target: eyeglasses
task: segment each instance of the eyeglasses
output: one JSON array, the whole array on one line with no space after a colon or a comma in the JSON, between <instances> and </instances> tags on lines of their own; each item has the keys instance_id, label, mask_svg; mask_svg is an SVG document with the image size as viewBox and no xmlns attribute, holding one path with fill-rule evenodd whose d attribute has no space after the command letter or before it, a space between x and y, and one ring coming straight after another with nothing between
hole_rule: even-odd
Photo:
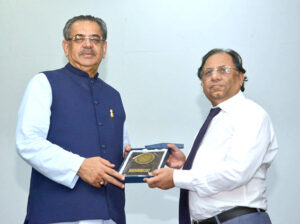
<instances>
[{"instance_id":1,"label":"eyeglasses","mask_svg":"<svg viewBox=\"0 0 300 224\"><path fill-rule=\"evenodd\" d=\"M232 70L234 70L238 72L236 68L233 68L229 66L218 66L220 67L212 68L207 68L203 70L202 70L201 74L203 75L201 76L206 78L212 76L213 72L216 70L219 75L224 75L233 73L232 72Z\"/></svg>"},{"instance_id":2,"label":"eyeglasses","mask_svg":"<svg viewBox=\"0 0 300 224\"><path fill-rule=\"evenodd\" d=\"M101 36L97 35L93 35L87 36L80 34L76 34L76 35L68 39L68 41L72 40L76 43L81 44L87 39L88 39L94 44L98 44L102 41L104 40Z\"/></svg>"}]
</instances>

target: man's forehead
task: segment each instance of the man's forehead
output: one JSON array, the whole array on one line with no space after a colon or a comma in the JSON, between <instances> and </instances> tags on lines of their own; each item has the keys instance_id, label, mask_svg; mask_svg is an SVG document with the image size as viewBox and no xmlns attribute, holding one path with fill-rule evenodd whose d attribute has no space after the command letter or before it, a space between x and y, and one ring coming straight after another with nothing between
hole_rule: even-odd
<instances>
[{"instance_id":1,"label":"man's forehead","mask_svg":"<svg viewBox=\"0 0 300 224\"><path fill-rule=\"evenodd\" d=\"M233 61L231 55L225 52L219 52L221 53L217 53L209 57L206 61L204 67L212 67L224 65L233 65Z\"/></svg>"},{"instance_id":2,"label":"man's forehead","mask_svg":"<svg viewBox=\"0 0 300 224\"><path fill-rule=\"evenodd\" d=\"M84 20L80 20L75 22L71 25L70 33L73 34L86 34L84 33L93 34L97 34L102 35L101 29L98 23L93 21Z\"/></svg>"}]
</instances>

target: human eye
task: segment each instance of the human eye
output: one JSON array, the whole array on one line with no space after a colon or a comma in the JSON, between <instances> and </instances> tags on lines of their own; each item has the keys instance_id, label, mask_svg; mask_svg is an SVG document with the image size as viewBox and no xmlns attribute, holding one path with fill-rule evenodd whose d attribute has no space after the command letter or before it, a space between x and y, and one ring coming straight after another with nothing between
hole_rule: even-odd
<instances>
[{"instance_id":1,"label":"human eye","mask_svg":"<svg viewBox=\"0 0 300 224\"><path fill-rule=\"evenodd\" d=\"M230 73L230 68L229 68L225 66L222 66L218 68L218 71L222 74L226 74Z\"/></svg>"},{"instance_id":2,"label":"human eye","mask_svg":"<svg viewBox=\"0 0 300 224\"><path fill-rule=\"evenodd\" d=\"M78 34L74 36L74 41L77 43L82 43L84 41L85 37L83 35L79 34Z\"/></svg>"},{"instance_id":3,"label":"human eye","mask_svg":"<svg viewBox=\"0 0 300 224\"><path fill-rule=\"evenodd\" d=\"M231 73L231 68L230 67L226 67L224 68L225 72L226 73L228 74Z\"/></svg>"},{"instance_id":4,"label":"human eye","mask_svg":"<svg viewBox=\"0 0 300 224\"><path fill-rule=\"evenodd\" d=\"M90 38L90 39L94 44L98 44L101 40L101 37L97 35L92 35Z\"/></svg>"},{"instance_id":5,"label":"human eye","mask_svg":"<svg viewBox=\"0 0 300 224\"><path fill-rule=\"evenodd\" d=\"M203 71L203 75L206 76L211 76L213 72L213 69L206 69Z\"/></svg>"}]
</instances>

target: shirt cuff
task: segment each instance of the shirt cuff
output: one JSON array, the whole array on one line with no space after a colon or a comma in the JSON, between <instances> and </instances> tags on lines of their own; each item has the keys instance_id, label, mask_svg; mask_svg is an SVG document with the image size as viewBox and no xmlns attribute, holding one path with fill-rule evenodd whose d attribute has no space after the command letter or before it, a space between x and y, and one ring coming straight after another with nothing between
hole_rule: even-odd
<instances>
[{"instance_id":1,"label":"shirt cuff","mask_svg":"<svg viewBox=\"0 0 300 224\"><path fill-rule=\"evenodd\" d=\"M193 190L192 183L194 179L193 174L192 176L191 170L178 170L174 169L173 177L174 185L179 188L190 190Z\"/></svg>"},{"instance_id":2,"label":"shirt cuff","mask_svg":"<svg viewBox=\"0 0 300 224\"><path fill-rule=\"evenodd\" d=\"M72 180L69 186L67 187L70 187L72 189L74 188L79 178L78 174L77 176L78 171L80 168L82 164L85 159L84 157L81 157L75 154L74 153L74 157L73 159L74 165L72 171L70 173L70 179L72 179Z\"/></svg>"}]
</instances>

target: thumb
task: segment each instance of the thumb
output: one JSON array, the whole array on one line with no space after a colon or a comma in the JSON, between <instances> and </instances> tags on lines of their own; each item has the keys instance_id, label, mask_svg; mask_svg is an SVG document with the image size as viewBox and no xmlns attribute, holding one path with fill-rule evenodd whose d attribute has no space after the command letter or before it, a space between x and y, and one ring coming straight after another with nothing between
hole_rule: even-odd
<instances>
[{"instance_id":1,"label":"thumb","mask_svg":"<svg viewBox=\"0 0 300 224\"><path fill-rule=\"evenodd\" d=\"M161 170L157 169L155 170L150 174L154 176L159 175L160 171Z\"/></svg>"},{"instance_id":2,"label":"thumb","mask_svg":"<svg viewBox=\"0 0 300 224\"><path fill-rule=\"evenodd\" d=\"M130 151L131 149L130 145L125 145L125 149L126 151Z\"/></svg>"},{"instance_id":3,"label":"thumb","mask_svg":"<svg viewBox=\"0 0 300 224\"><path fill-rule=\"evenodd\" d=\"M169 144L167 145L168 147L169 148L173 151L175 152L179 150L176 146L175 144Z\"/></svg>"}]
</instances>

